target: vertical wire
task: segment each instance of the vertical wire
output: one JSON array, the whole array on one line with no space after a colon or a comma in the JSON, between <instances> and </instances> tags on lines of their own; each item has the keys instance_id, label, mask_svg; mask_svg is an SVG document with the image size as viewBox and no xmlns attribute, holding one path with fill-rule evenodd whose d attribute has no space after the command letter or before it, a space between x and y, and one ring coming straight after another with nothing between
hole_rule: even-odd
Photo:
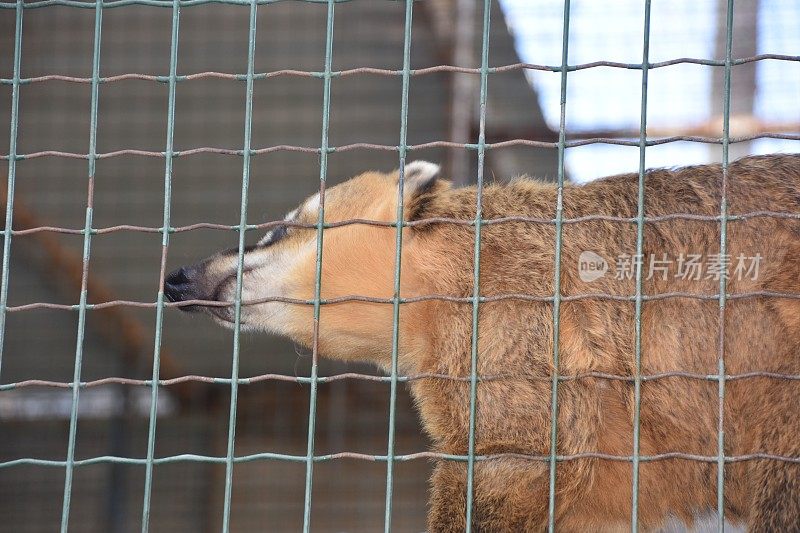
<instances>
[{"instance_id":1,"label":"vertical wire","mask_svg":"<svg viewBox=\"0 0 800 533\"><path fill-rule=\"evenodd\" d=\"M313 478L318 382L318 360L319 328L321 304L321 287L325 193L329 147L329 141L328 137L330 112L330 98L334 21L334 0L328 0L327 7L326 44L325 57L323 95L323 110L320 155L320 182L318 216L316 227L317 238L313 318L312 363L310 379L310 398L307 443L303 528L304 533L310 532Z\"/></svg>"},{"instance_id":2,"label":"vertical wire","mask_svg":"<svg viewBox=\"0 0 800 533\"><path fill-rule=\"evenodd\" d=\"M242 180L237 260L236 285L234 299L234 331L232 353L230 409L229 413L226 464L222 529L223 533L228 533L230 526L230 521L235 445L236 422L238 395L242 297L244 255L251 162L252 155L251 146L254 82L254 60L256 44L257 16L257 0L250 0L249 16L248 54L247 63L245 113Z\"/></svg>"},{"instance_id":3,"label":"vertical wire","mask_svg":"<svg viewBox=\"0 0 800 533\"><path fill-rule=\"evenodd\" d=\"M167 255L169 242L170 227L173 160L176 80L177 74L178 41L180 14L180 0L173 0L168 97L168 111L167 134L165 154L164 196L160 271L157 298L155 336L153 355L151 399L147 449L141 531L145 533L149 531L150 508L152 489L153 466L156 430L160 367L160 361L163 325L164 295L163 290Z\"/></svg>"},{"instance_id":4,"label":"vertical wire","mask_svg":"<svg viewBox=\"0 0 800 533\"><path fill-rule=\"evenodd\" d=\"M65 533L68 529L74 466L80 385L85 331L88 292L87 287L91 244L96 158L98 107L100 76L100 59L103 0L98 0L95 5L95 16L91 91L87 199L85 218L79 310L73 380L68 443L61 523L61 532Z\"/></svg>"},{"instance_id":5,"label":"vertical wire","mask_svg":"<svg viewBox=\"0 0 800 533\"><path fill-rule=\"evenodd\" d=\"M632 468L632 497L631 530L634 532L638 531L638 507L639 485L641 401L641 391L642 323L641 319L643 295L642 286L644 231L647 130L647 109L649 62L650 30L651 0L645 0L641 95L640 125L639 142L639 172L638 183L635 287L635 358L634 383L633 451Z\"/></svg>"},{"instance_id":6,"label":"vertical wire","mask_svg":"<svg viewBox=\"0 0 800 533\"><path fill-rule=\"evenodd\" d=\"M725 344L725 317L727 293L727 218L728 214L727 199L730 129L730 112L733 24L734 0L728 0L727 6L725 66L724 81L722 159L722 173L720 219L720 261L724 268L719 281L718 356L718 432L717 487L718 532L724 532L725 519L724 508L724 467L725 463L724 436L725 364L724 358Z\"/></svg>"},{"instance_id":7,"label":"vertical wire","mask_svg":"<svg viewBox=\"0 0 800 533\"><path fill-rule=\"evenodd\" d=\"M400 133L398 195L396 217L395 266L393 299L393 327L391 361L391 369L387 465L384 531L389 533L391 529L394 463L395 457L396 401L398 377L399 334L401 284L401 264L403 237L405 169L407 150L407 131L410 72L411 62L410 58L413 6L413 0L406 0L403 59L401 108L401 129Z\"/></svg>"},{"instance_id":8,"label":"vertical wire","mask_svg":"<svg viewBox=\"0 0 800 533\"><path fill-rule=\"evenodd\" d=\"M474 482L475 451L478 369L478 328L480 293L480 265L484 166L486 146L485 138L486 110L489 64L489 40L491 16L491 0L484 0L484 9L480 79L480 94L479 135L477 147L478 162L477 167L477 185L474 250L472 309L472 327L470 373L470 394L466 502L466 532L470 533L472 529L472 522Z\"/></svg>"},{"instance_id":9,"label":"vertical wire","mask_svg":"<svg viewBox=\"0 0 800 533\"><path fill-rule=\"evenodd\" d=\"M0 373L2 370L2 366L9 285L11 242L12 235L14 196L16 173L19 99L21 68L23 8L23 0L17 0L16 4L15 37L15 43L13 63L12 94L7 186L2 268L2 284L0 290Z\"/></svg>"},{"instance_id":10,"label":"vertical wire","mask_svg":"<svg viewBox=\"0 0 800 533\"><path fill-rule=\"evenodd\" d=\"M549 472L548 518L548 532L555 532L555 501L557 445L558 398L560 323L561 284L562 224L563 212L563 195L564 177L567 84L570 0L564 0L562 39L561 84L560 105L560 117L558 147L558 169L557 198L555 228L555 240L553 314L553 373L551 387L551 422Z\"/></svg>"}]
</instances>

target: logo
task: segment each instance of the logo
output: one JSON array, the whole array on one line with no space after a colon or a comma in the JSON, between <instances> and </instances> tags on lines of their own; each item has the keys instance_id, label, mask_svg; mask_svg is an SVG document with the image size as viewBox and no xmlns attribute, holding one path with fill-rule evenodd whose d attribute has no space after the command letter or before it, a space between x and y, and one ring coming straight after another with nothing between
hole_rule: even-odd
<instances>
[{"instance_id":1,"label":"logo","mask_svg":"<svg viewBox=\"0 0 800 533\"><path fill-rule=\"evenodd\" d=\"M610 267L607 262L603 257L592 251L584 251L579 255L578 268L579 276L582 281L589 283L603 277Z\"/></svg>"}]
</instances>

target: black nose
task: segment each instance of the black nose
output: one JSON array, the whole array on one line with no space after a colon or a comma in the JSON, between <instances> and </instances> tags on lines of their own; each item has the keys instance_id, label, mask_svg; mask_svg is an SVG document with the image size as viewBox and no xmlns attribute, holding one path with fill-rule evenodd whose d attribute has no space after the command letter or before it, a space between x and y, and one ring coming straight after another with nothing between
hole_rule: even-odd
<instances>
[{"instance_id":1,"label":"black nose","mask_svg":"<svg viewBox=\"0 0 800 533\"><path fill-rule=\"evenodd\" d=\"M167 299L171 302L179 302L189 300L198 299L198 291L195 278L196 276L196 271L190 267L182 267L168 274L164 283L164 293Z\"/></svg>"}]
</instances>

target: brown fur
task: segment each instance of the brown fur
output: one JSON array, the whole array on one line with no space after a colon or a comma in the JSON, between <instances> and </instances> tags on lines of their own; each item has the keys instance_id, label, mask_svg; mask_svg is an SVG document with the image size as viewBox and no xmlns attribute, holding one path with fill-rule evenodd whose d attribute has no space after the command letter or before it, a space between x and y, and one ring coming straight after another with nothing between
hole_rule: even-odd
<instances>
[{"instance_id":1,"label":"brown fur","mask_svg":"<svg viewBox=\"0 0 800 533\"><path fill-rule=\"evenodd\" d=\"M479 304L478 370L480 376L503 376L478 383L476 453L549 454L554 321L552 303L507 299ZM641 383L641 455L679 452L713 457L717 455L718 385L714 380L667 377ZM800 457L800 382L759 377L727 381L724 402L725 455L760 453ZM680 297L644 301L642 305L641 370L643 375L675 371L717 375L719 301ZM763 296L728 299L725 312L724 359L728 375L759 371L800 375L800 300ZM630 457L633 449L633 382L586 377L559 382L557 454L568 455L594 452ZM559 375L599 372L629 377L634 376L634 301L566 298L560 309ZM473 521L477 531L536 531L546 527L548 503L548 463L539 460L507 457L476 461ZM483 225L481 242L480 293L487 297L512 293L553 296L555 225L522 222ZM597 531L629 526L631 511L631 462L592 458L558 461L555 506L556 527L563 531ZM400 364L402 372L470 376L472 304L429 301L402 305L400 328ZM746 523L751 531L800 531L800 464L760 459L728 463L725 468L725 512L728 519ZM474 226L431 224L404 229L401 296L437 295L472 296ZM325 230L322 298L357 294L387 298L393 294L395 229L360 225ZM561 292L566 297L588 293L635 294L635 280L614 280L613 261L620 253L636 254L636 223L594 220L563 225ZM690 523L695 515L716 508L716 462L672 458L640 463L639 518L643 530L657 529L671 515ZM728 255L763 256L758 280L729 280L729 295L752 291L798 292L800 272L800 222L790 219L755 217L728 222ZM336 358L368 360L387 368L391 361L392 305L348 302L321 307L320 353ZM766 210L800 213L800 155L777 155L742 159L729 165L727 198L730 215ZM668 170L651 170L645 176L645 214L650 217L678 213L719 216L722 176L719 164ZM425 428L439 453L468 453L469 382L431 378L412 382L411 388ZM396 176L368 173L327 192L326 221L360 218L394 220ZM580 186L566 185L563 192L564 218L598 215L636 217L638 176L628 173ZM645 224L644 255L720 252L720 222L675 219ZM483 219L511 216L555 218L556 186L523 179L504 185L488 185L483 192ZM466 463L438 460L432 477L429 522L431 532L462 531L465 525ZM406 213L417 219L448 217L469 220L475 218L476 188L453 189L445 182L406 197ZM720 291L718 280L688 281L656 278L643 282L643 295L679 292L714 295ZM578 257L583 250L592 250L613 264L605 277L587 284L578 277ZM312 339L311 308L293 305L290 336L309 345ZM292 297L313 298L314 261L308 261L296 276ZM313 232L296 231L292 239L313 239ZM313 212L300 217L314 222Z\"/></svg>"}]
</instances>

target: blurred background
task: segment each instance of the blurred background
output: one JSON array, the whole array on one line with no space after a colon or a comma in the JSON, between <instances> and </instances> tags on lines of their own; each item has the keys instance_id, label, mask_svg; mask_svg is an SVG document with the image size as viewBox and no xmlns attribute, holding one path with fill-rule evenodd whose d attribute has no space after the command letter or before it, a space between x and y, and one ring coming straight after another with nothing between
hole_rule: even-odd
<instances>
[{"instance_id":1,"label":"blurred background","mask_svg":"<svg viewBox=\"0 0 800 533\"><path fill-rule=\"evenodd\" d=\"M740 59L766 53L795 56L792 60L769 59L732 68L731 135L800 134L800 6L796 0L743 0L736 3L733 56ZM648 136L722 136L723 68L679 63L649 72ZM568 73L565 134L569 140L595 138L638 139L642 71L597 66ZM71 382L76 356L77 312L38 308L7 313L0 385L34 379ZM522 139L552 142L558 139L560 73L517 68L489 75L486 123L486 142ZM319 386L315 451L386 454L389 384L342 379ZM226 455L230 388L223 384L192 382L162 388L159 395L156 455ZM239 387L235 455L269 452L305 455L309 407L309 386L271 380ZM54 151L88 153L91 84L49 80L21 84L17 154ZM386 463L339 459L315 465L311 524L315 531L373 531L383 527ZM87 161L43 154L16 162L14 230L43 226L83 228L86 207ZM75 457L146 457L150 389L110 384L81 390ZM8 306L43 302L75 305L79 300L82 236L43 232L12 237ZM95 10L55 5L24 11L21 78L54 75L91 78ZM0 463L26 457L65 460L71 400L69 389L27 387L0 391ZM302 526L305 464L254 460L234 468L231 525L234 531L296 531ZM400 140L401 77L361 73L332 79L329 145L368 143L396 146ZM83 382L114 376L148 380L152 369L155 309L118 307L88 312L81 373ZM222 523L225 465L180 461L154 467L151 526L153 531L215 531ZM129 79L100 84L97 152L133 149L159 152L165 149L168 85L157 81ZM161 227L163 214L164 158L120 155L97 160L93 227L129 225ZM203 77L176 84L175 150L203 147L242 149L246 87L244 81ZM435 71L410 78L408 144L436 141L477 142L479 76ZM319 147L323 115L321 78L283 75L255 81L252 147L283 145ZM104 77L133 73L167 76L169 72L171 8L132 4L103 10L100 74ZM174 158L171 226L204 222L238 225L242 172L242 156L204 153ZM89 301L155 301L158 289L161 235L120 230L92 237ZM333 70L403 67L404 2L356 0L335 5ZM305 2L281 2L258 7L255 72L324 70L326 5ZM144 466L101 463L75 468L69 525L76 531L140 531ZM247 68L248 7L210 3L181 8L178 74L210 72L244 74ZM557 66L561 63L563 3L559 0L500 0L492 3L489 62L494 67L523 62ZM482 0L425 0L415 2L411 59L414 70L439 65L480 66ZM572 1L568 63L642 62L643 1ZM650 61L680 58L724 59L725 0L653 2ZM65 469L46 466L0 467L0 531L53 531L60 522ZM248 223L274 221L319 187L319 156L313 153L277 151L252 157ZM231 375L232 333L170 308L164 314L161 377ZM239 376L309 376L311 355L280 339L243 334ZM423 531L430 463L417 459L395 465L393 527L398 531ZM599 143L566 149L566 176L577 182L638 169L638 148ZM553 180L557 175L557 149L512 146L487 151L485 177L498 181L525 174ZM0 154L8 156L15 28L14 3L3 3L0 15ZM199 229L171 235L167 268L183 265L239 242L235 231ZM358 149L330 154L327 181L332 185L366 169L390 170L398 166L397 152ZM677 142L647 148L648 167L720 161L720 145ZM475 183L477 154L472 150L438 148L412 151L410 157L442 162L445 174L462 184ZM428 449L405 388L401 386L397 414L397 453L419 452ZM800 140L760 139L731 145L731 157L779 151L800 152ZM370 367L321 362L320 375L376 371Z\"/></svg>"}]
</instances>

